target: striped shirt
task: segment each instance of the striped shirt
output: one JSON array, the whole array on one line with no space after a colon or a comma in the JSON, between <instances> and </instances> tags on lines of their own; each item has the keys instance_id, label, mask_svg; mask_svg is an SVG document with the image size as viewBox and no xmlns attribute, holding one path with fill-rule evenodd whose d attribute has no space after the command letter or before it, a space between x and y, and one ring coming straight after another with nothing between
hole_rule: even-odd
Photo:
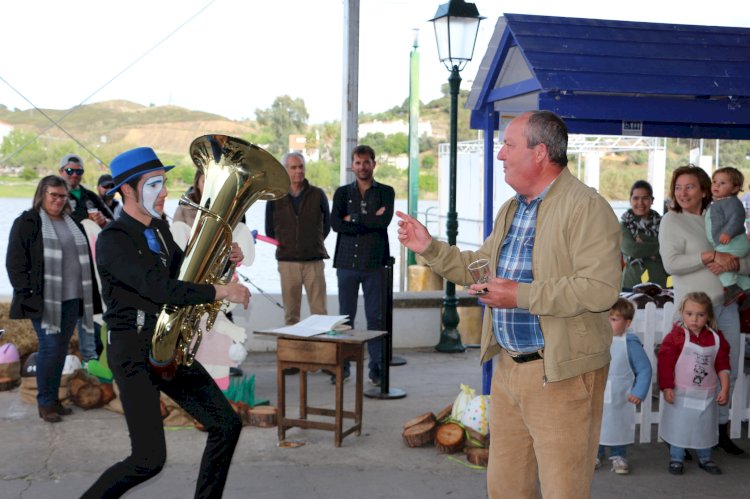
<instances>
[{"instance_id":1,"label":"striped shirt","mask_svg":"<svg viewBox=\"0 0 750 499\"><path fill-rule=\"evenodd\" d=\"M529 283L533 282L532 255L535 237L538 208L550 188L551 183L539 196L530 201L521 195L516 195L517 207L509 230L502 244L497 269L497 276L518 282ZM544 340L539 321L538 316L529 313L528 309L511 309L493 308L493 330L499 345L505 349L516 352L533 352L544 348Z\"/></svg>"}]
</instances>

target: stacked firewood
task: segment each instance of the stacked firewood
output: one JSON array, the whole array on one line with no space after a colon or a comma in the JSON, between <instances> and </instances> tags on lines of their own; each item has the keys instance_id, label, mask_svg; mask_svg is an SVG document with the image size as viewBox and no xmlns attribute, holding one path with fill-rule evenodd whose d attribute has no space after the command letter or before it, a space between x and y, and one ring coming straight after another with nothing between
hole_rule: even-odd
<instances>
[{"instance_id":1,"label":"stacked firewood","mask_svg":"<svg viewBox=\"0 0 750 499\"><path fill-rule=\"evenodd\" d=\"M429 445L434 445L438 452L445 454L453 454L463 451L469 462L475 465L486 467L489 455L489 435L485 436L474 430L450 418L452 410L452 405L448 405L436 414L429 412L420 415L408 421L404 425L402 435L405 444L409 447L421 447Z\"/></svg>"},{"instance_id":2,"label":"stacked firewood","mask_svg":"<svg viewBox=\"0 0 750 499\"><path fill-rule=\"evenodd\" d=\"M68 390L72 401L78 406L84 409L90 409L104 406L116 397L111 383L102 382L96 377L90 374L84 369L78 369L72 374L68 380Z\"/></svg>"}]
</instances>

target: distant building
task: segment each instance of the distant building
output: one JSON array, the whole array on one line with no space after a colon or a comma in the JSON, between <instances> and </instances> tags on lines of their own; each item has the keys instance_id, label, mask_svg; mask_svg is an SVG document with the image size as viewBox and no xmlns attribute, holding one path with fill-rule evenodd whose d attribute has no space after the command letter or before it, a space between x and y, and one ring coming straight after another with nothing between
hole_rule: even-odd
<instances>
[{"instance_id":1,"label":"distant building","mask_svg":"<svg viewBox=\"0 0 750 499\"><path fill-rule=\"evenodd\" d=\"M291 134L288 138L288 152L299 152L304 153L306 150L306 138L304 135L296 134Z\"/></svg>"},{"instance_id":2,"label":"distant building","mask_svg":"<svg viewBox=\"0 0 750 499\"><path fill-rule=\"evenodd\" d=\"M2 121L0 121L0 140L6 136L10 134L10 133L13 129L12 125L6 122Z\"/></svg>"}]
</instances>

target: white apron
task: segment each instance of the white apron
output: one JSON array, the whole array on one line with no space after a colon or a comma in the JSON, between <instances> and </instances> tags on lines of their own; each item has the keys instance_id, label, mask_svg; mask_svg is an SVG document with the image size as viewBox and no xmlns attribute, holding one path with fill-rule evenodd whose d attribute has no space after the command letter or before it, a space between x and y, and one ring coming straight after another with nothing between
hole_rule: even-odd
<instances>
[{"instance_id":1,"label":"white apron","mask_svg":"<svg viewBox=\"0 0 750 499\"><path fill-rule=\"evenodd\" d=\"M614 336L610 349L611 357L608 378L604 394L604 400L602 422L600 438L600 445L611 446L625 445L634 443L636 406L627 400L635 378L628 359L626 335Z\"/></svg>"},{"instance_id":2,"label":"white apron","mask_svg":"<svg viewBox=\"0 0 750 499\"><path fill-rule=\"evenodd\" d=\"M689 341L689 332L685 329L685 343L675 368L675 399L673 404L665 403L661 410L660 437L668 443L682 448L701 449L711 448L718 443L718 405L715 399L718 393L719 381L714 365L719 346L719 336L713 331L714 345L710 347L701 347Z\"/></svg>"}]
</instances>

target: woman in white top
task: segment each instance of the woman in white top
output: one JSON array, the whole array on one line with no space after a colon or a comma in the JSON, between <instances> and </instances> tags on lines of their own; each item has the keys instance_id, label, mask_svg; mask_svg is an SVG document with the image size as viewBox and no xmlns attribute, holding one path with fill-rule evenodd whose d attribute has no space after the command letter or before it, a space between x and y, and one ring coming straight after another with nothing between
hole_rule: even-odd
<instances>
[{"instance_id":1,"label":"woman in white top","mask_svg":"<svg viewBox=\"0 0 750 499\"><path fill-rule=\"evenodd\" d=\"M711 180L707 173L699 167L689 165L677 168L674 172L670 184L669 198L673 200L669 212L662 218L659 234L660 252L665 270L672 275L675 303L679 303L688 292L703 291L711 298L718 327L724 335L730 346L731 371L730 376L730 399L740 364L739 353L740 340L738 304L724 305L724 290L717 274L736 267L737 263L733 255L715 251L707 240L703 213L711 201ZM729 404L719 408L719 447L733 456L745 453L731 441L728 434Z\"/></svg>"}]
</instances>

